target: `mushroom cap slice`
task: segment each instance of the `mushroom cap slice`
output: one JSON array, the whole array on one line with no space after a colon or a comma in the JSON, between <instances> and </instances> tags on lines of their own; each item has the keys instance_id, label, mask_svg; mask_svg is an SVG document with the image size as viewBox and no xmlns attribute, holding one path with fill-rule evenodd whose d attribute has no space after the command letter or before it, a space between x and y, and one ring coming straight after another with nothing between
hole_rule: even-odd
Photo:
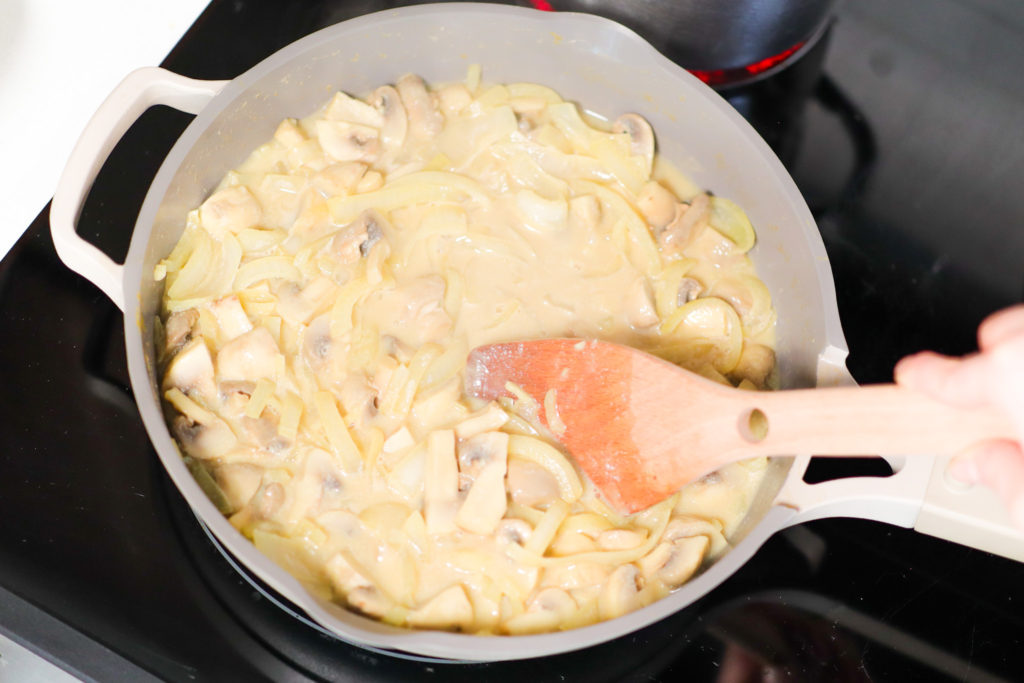
<instances>
[{"instance_id":1,"label":"mushroom cap slice","mask_svg":"<svg viewBox=\"0 0 1024 683\"><path fill-rule=\"evenodd\" d=\"M646 183L639 191L636 198L637 206L649 224L656 230L664 229L675 217L679 201L672 193L658 182L653 180Z\"/></svg>"},{"instance_id":2,"label":"mushroom cap slice","mask_svg":"<svg viewBox=\"0 0 1024 683\"><path fill-rule=\"evenodd\" d=\"M319 120L316 125L317 132L320 143L326 153L335 160L340 162L353 161L375 161L380 149L379 131L369 126L341 121Z\"/></svg>"},{"instance_id":3,"label":"mushroom cap slice","mask_svg":"<svg viewBox=\"0 0 1024 683\"><path fill-rule=\"evenodd\" d=\"M708 537L702 535L681 538L660 543L647 555L637 561L646 577L660 581L666 586L672 588L680 585L689 579L700 566L710 545Z\"/></svg>"},{"instance_id":4,"label":"mushroom cap slice","mask_svg":"<svg viewBox=\"0 0 1024 683\"><path fill-rule=\"evenodd\" d=\"M503 625L504 630L513 635L517 635L550 631L569 618L578 608L576 601L565 591L559 588L550 587L541 590L529 603L526 612L514 616L508 619Z\"/></svg>"},{"instance_id":5,"label":"mushroom cap slice","mask_svg":"<svg viewBox=\"0 0 1024 683\"><path fill-rule=\"evenodd\" d=\"M214 377L214 367L211 355L203 337L198 336L185 343L171 360L165 372L162 384L164 390L174 386L185 394L192 396L197 394L209 404L215 403L218 394Z\"/></svg>"},{"instance_id":6,"label":"mushroom cap slice","mask_svg":"<svg viewBox=\"0 0 1024 683\"><path fill-rule=\"evenodd\" d=\"M655 148L655 142L653 130L647 120L638 114L629 113L621 116L613 123L612 132L617 133L625 133L629 135L630 141L630 150L632 154L643 157L645 161L645 167L649 176L652 168Z\"/></svg>"},{"instance_id":7,"label":"mushroom cap slice","mask_svg":"<svg viewBox=\"0 0 1024 683\"><path fill-rule=\"evenodd\" d=\"M425 139L433 137L440 133L444 124L443 117L436 107L423 79L413 74L407 74L398 79L396 88L407 113L408 119L409 132L414 136Z\"/></svg>"},{"instance_id":8,"label":"mushroom cap slice","mask_svg":"<svg viewBox=\"0 0 1024 683\"><path fill-rule=\"evenodd\" d=\"M498 457L482 468L471 487L456 516L456 522L459 527L476 534L487 535L493 532L503 517L507 508L506 491L504 483L505 471L505 459Z\"/></svg>"},{"instance_id":9,"label":"mushroom cap slice","mask_svg":"<svg viewBox=\"0 0 1024 683\"><path fill-rule=\"evenodd\" d=\"M369 103L380 113L383 122L380 128L380 139L386 149L393 150L400 148L404 143L408 129L408 118L401 97L396 89L388 84L375 90L369 98Z\"/></svg>"},{"instance_id":10,"label":"mushroom cap slice","mask_svg":"<svg viewBox=\"0 0 1024 683\"><path fill-rule=\"evenodd\" d=\"M640 594L640 584L643 579L637 567L632 564L626 564L615 569L609 577L602 590L598 599L598 610L602 619L611 619L638 609L641 605Z\"/></svg>"},{"instance_id":11,"label":"mushroom cap slice","mask_svg":"<svg viewBox=\"0 0 1024 683\"><path fill-rule=\"evenodd\" d=\"M223 381L240 380L258 380L262 378L273 378L278 368L277 360L280 356L277 344L269 330L263 327L257 327L225 344L218 353L216 359L217 376Z\"/></svg>"},{"instance_id":12,"label":"mushroom cap slice","mask_svg":"<svg viewBox=\"0 0 1024 683\"><path fill-rule=\"evenodd\" d=\"M449 629L453 626L464 630L469 629L472 624L474 616L473 609L465 590L461 584L456 584L445 589L431 599L421 607L411 612L407 618L407 623L413 627L428 628Z\"/></svg>"}]
</instances>

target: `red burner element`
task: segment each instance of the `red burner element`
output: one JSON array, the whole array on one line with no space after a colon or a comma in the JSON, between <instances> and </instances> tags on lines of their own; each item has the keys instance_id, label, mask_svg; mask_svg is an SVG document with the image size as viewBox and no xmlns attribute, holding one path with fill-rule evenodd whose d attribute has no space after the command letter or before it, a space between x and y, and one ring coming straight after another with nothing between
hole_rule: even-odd
<instances>
[{"instance_id":1,"label":"red burner element","mask_svg":"<svg viewBox=\"0 0 1024 683\"><path fill-rule=\"evenodd\" d=\"M546 0L530 0L533 7L538 10L545 11L555 11L554 7Z\"/></svg>"},{"instance_id":2,"label":"red burner element","mask_svg":"<svg viewBox=\"0 0 1024 683\"><path fill-rule=\"evenodd\" d=\"M742 67L714 70L689 70L692 74L705 83L712 86L723 85L743 81L767 71L783 62L800 50L806 43L802 41L775 55Z\"/></svg>"}]
</instances>

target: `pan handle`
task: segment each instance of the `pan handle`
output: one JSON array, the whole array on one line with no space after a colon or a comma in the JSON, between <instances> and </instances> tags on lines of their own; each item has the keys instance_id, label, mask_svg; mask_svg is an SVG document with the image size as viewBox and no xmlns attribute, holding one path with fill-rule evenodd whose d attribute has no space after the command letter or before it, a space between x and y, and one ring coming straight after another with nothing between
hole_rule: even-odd
<instances>
[{"instance_id":1,"label":"pan handle","mask_svg":"<svg viewBox=\"0 0 1024 683\"><path fill-rule=\"evenodd\" d=\"M1008 510L999 497L990 489L978 484L965 484L950 477L946 468L953 456L933 459L921 510L913 526L917 531L1013 559L1024 563L1024 531L1013 524Z\"/></svg>"},{"instance_id":2,"label":"pan handle","mask_svg":"<svg viewBox=\"0 0 1024 683\"><path fill-rule=\"evenodd\" d=\"M158 67L145 67L132 72L113 90L89 121L78 140L60 177L50 208L51 235L58 255L67 266L96 285L123 311L125 306L122 278L123 267L77 234L76 225L87 196L98 173L116 144L132 124L152 105L164 104L187 113L197 114L223 88L227 81L206 81L187 78Z\"/></svg>"},{"instance_id":3,"label":"pan handle","mask_svg":"<svg viewBox=\"0 0 1024 683\"><path fill-rule=\"evenodd\" d=\"M945 473L951 456L929 458L920 456L886 458L895 473L888 477L858 477L808 484L803 478L811 457L802 456L797 458L776 499L776 503L797 510L788 523L795 524L827 517L849 517L873 520L909 528L949 541L1024 562L1024 533L1012 524L1008 512L993 492L979 485L969 486L955 481Z\"/></svg>"}]
</instances>

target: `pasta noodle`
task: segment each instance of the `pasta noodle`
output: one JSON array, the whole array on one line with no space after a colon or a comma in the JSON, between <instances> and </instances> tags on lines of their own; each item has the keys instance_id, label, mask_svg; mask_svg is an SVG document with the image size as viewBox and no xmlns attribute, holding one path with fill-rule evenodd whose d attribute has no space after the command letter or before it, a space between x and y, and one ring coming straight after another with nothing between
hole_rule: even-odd
<instances>
[{"instance_id":1,"label":"pasta noodle","mask_svg":"<svg viewBox=\"0 0 1024 683\"><path fill-rule=\"evenodd\" d=\"M558 395L532 397L510 384L508 397L484 405L461 391L466 355L478 344L538 337L600 338L636 346L722 382L762 390L772 382L773 304L746 254L757 238L742 208L725 198L705 194L654 153L654 134L644 119L630 113L605 126L542 84L484 85L476 65L461 82L432 87L409 75L360 99L340 93L304 119L288 119L188 217L182 238L153 273L164 285L161 350L164 395L171 428L196 479L238 530L315 594L387 623L503 636L573 628L617 616L659 599L722 553L764 475L763 463L733 464L643 512L623 517L607 506L559 444Z\"/></svg>"}]
</instances>

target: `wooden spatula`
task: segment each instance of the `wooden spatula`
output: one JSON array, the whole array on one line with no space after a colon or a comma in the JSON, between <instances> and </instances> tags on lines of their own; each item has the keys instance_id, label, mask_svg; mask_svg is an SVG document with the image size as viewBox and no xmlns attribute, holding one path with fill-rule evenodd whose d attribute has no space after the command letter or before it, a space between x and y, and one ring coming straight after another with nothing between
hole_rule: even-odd
<instances>
[{"instance_id":1,"label":"wooden spatula","mask_svg":"<svg viewBox=\"0 0 1024 683\"><path fill-rule=\"evenodd\" d=\"M949 455L988 438L1013 438L1014 430L1008 419L993 411L958 409L895 385L756 392L726 387L633 348L605 342L570 339L549 339L478 347L468 356L466 392L488 400L509 394L508 383L514 383L542 405L553 402L557 416L541 409L541 417L613 507L629 514L660 501L683 486L735 460L767 455L887 455L906 454Z\"/></svg>"}]
</instances>

